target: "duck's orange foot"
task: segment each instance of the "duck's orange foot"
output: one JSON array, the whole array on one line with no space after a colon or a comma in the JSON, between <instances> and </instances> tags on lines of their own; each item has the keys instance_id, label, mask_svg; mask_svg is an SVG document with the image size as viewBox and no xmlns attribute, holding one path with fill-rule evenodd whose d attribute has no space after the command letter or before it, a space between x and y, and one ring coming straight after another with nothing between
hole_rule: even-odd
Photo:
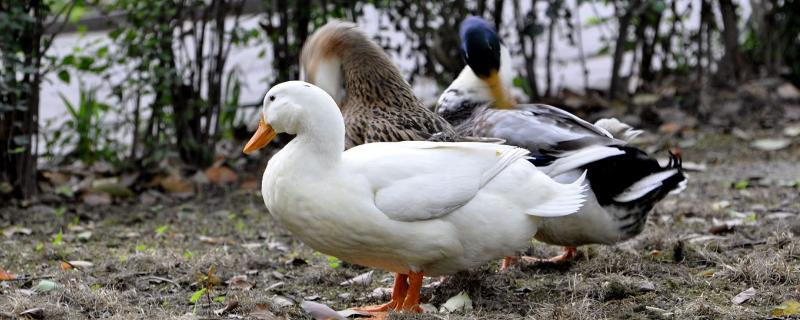
<instances>
[{"instance_id":1,"label":"duck's orange foot","mask_svg":"<svg viewBox=\"0 0 800 320\"><path fill-rule=\"evenodd\" d=\"M567 262L573 260L577 255L577 248L573 247L564 247L562 254L548 259L544 259L526 256L521 257L521 260L527 264L555 264Z\"/></svg>"},{"instance_id":2,"label":"duck's orange foot","mask_svg":"<svg viewBox=\"0 0 800 320\"><path fill-rule=\"evenodd\" d=\"M509 256L504 258L501 265L500 271L504 271L509 269L518 263L518 258Z\"/></svg>"},{"instance_id":3,"label":"duck's orange foot","mask_svg":"<svg viewBox=\"0 0 800 320\"><path fill-rule=\"evenodd\" d=\"M392 294L390 302L381 305L353 308L353 310L369 313L378 318L383 318L378 315L393 310L400 310L405 300L408 290L408 276L403 274L396 274L394 285L392 290Z\"/></svg>"},{"instance_id":4,"label":"duck's orange foot","mask_svg":"<svg viewBox=\"0 0 800 320\"><path fill-rule=\"evenodd\" d=\"M370 314L387 312L391 310L394 310L398 304L397 301L391 301L387 303L380 305L360 307L352 308L352 309L356 311L370 313Z\"/></svg>"}]
</instances>

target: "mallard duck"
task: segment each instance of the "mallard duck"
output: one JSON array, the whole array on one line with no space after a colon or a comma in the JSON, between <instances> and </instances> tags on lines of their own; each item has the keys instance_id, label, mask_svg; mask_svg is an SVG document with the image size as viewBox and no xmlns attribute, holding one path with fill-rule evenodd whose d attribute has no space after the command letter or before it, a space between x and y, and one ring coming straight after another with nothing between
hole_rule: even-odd
<instances>
[{"instance_id":1,"label":"mallard duck","mask_svg":"<svg viewBox=\"0 0 800 320\"><path fill-rule=\"evenodd\" d=\"M374 142L420 141L435 138L442 140L453 140L455 135L451 125L428 108L424 107L414 94L411 87L403 78L399 70L392 62L387 54L351 22L331 21L314 32L304 45L301 54L301 70L302 79L318 86L332 96L339 106L344 116L346 128L346 147L350 148L361 144Z\"/></svg>"},{"instance_id":2,"label":"mallard duck","mask_svg":"<svg viewBox=\"0 0 800 320\"><path fill-rule=\"evenodd\" d=\"M557 183L526 160L527 151L518 147L474 142L437 142L419 141L365 144L345 151L345 124L335 101L322 89L302 81L290 81L275 86L266 94L260 115L258 129L243 150L248 153L263 147L279 132L297 136L269 160L262 181L262 195L269 212L296 237L314 249L351 263L378 268L396 273L391 302L362 310L381 313L390 309L419 312L419 295L423 276L445 275L472 268L515 252L526 247L542 219L570 214L577 211L584 201L583 175L568 184Z\"/></svg>"},{"instance_id":3,"label":"mallard duck","mask_svg":"<svg viewBox=\"0 0 800 320\"><path fill-rule=\"evenodd\" d=\"M492 26L481 18L469 17L460 26L461 50L467 65L441 96L435 111L454 125L458 134L503 138L509 144L528 149L535 158L533 162L558 182L573 179L583 171L588 169L587 184L592 187L587 191L587 203L578 214L544 220L535 238L546 243L565 246L564 254L548 260L554 262L572 258L578 246L589 244L612 244L626 240L637 235L643 230L648 214L657 202L671 192L679 192L686 185L686 177L682 172L680 159L672 155L668 165L664 167L644 152L625 144L641 132L615 119L604 119L594 125L558 108L540 104L516 104L509 93L512 83L510 55ZM541 261L526 256L525 261ZM503 265L512 263L508 258Z\"/></svg>"}]
</instances>

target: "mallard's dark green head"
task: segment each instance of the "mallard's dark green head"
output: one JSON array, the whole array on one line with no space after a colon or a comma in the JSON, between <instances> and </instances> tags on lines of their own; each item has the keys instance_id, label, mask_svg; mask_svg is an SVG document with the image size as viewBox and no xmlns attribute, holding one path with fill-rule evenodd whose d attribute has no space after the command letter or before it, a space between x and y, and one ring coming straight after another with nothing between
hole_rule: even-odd
<instances>
[{"instance_id":1,"label":"mallard's dark green head","mask_svg":"<svg viewBox=\"0 0 800 320\"><path fill-rule=\"evenodd\" d=\"M472 70L480 77L484 79L499 71L501 60L501 40L492 26L486 21L479 17L471 16L465 19L460 25L461 52L463 57Z\"/></svg>"}]
</instances>

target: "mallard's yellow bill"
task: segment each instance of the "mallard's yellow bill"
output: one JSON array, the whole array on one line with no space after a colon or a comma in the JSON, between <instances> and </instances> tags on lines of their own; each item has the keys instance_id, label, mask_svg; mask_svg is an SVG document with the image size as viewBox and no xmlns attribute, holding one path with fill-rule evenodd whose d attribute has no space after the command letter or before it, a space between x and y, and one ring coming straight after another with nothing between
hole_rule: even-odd
<instances>
[{"instance_id":1,"label":"mallard's yellow bill","mask_svg":"<svg viewBox=\"0 0 800 320\"><path fill-rule=\"evenodd\" d=\"M259 122L257 130L246 145L243 150L244 154L249 154L252 152L262 148L269 144L270 141L275 138L276 134L274 130L270 125L266 123L264 119L263 114L259 114Z\"/></svg>"},{"instance_id":2,"label":"mallard's yellow bill","mask_svg":"<svg viewBox=\"0 0 800 320\"><path fill-rule=\"evenodd\" d=\"M505 109L511 108L517 103L510 98L508 94L505 90L502 82L499 76L498 72L493 70L490 75L485 80L488 85L492 95L495 100L494 108Z\"/></svg>"}]
</instances>

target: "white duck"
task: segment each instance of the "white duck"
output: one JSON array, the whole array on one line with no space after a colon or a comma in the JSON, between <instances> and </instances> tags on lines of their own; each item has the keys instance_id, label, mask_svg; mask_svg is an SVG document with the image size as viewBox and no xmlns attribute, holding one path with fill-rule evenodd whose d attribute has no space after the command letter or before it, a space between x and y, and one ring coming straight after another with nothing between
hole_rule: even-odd
<instances>
[{"instance_id":1,"label":"white duck","mask_svg":"<svg viewBox=\"0 0 800 320\"><path fill-rule=\"evenodd\" d=\"M457 134L501 138L509 144L528 149L537 160L532 160L541 170L560 182L571 181L588 169L587 184L591 187L587 192L587 201L578 214L565 217L544 219L535 238L547 243L565 246L564 254L550 259L552 263L572 258L577 246L589 244L613 244L636 236L643 230L648 214L656 203L670 193L678 192L685 187L686 177L682 172L680 159L674 155L666 167L662 167L644 152L625 144L642 132L614 119L602 119L593 125L567 112L551 106L536 104L516 104L509 93L513 79L510 54L491 25L479 17L467 17L460 27L461 50L467 66L441 96L437 105L437 112L455 126ZM539 259L523 257L527 261L536 263ZM504 268L515 260L505 259Z\"/></svg>"},{"instance_id":2,"label":"white duck","mask_svg":"<svg viewBox=\"0 0 800 320\"><path fill-rule=\"evenodd\" d=\"M569 184L556 183L526 160L527 150L510 146L479 143L401 142L364 144L345 151L345 128L343 118L334 100L323 90L305 82L291 81L274 86L265 97L258 130L243 150L248 153L263 147L278 133L295 134L295 138L269 160L262 182L262 195L269 212L298 238L314 249L352 263L378 268L397 273L391 302L363 310L380 313L390 309L419 312L419 294L423 276L445 275L479 266L491 260L507 256L527 247L542 218L567 215L577 211L584 201L583 176Z\"/></svg>"}]
</instances>

